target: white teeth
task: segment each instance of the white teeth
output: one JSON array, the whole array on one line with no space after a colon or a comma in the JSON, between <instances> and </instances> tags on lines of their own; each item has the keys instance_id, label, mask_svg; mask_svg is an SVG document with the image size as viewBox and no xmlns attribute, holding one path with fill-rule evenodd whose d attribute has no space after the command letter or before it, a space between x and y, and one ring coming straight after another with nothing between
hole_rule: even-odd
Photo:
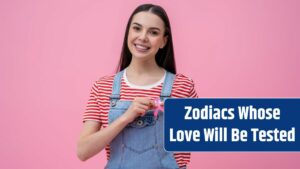
<instances>
[{"instance_id":1,"label":"white teeth","mask_svg":"<svg viewBox=\"0 0 300 169\"><path fill-rule=\"evenodd\" d=\"M135 44L136 48L144 50L147 50L149 48L144 46L138 45L136 43L136 46Z\"/></svg>"}]
</instances>

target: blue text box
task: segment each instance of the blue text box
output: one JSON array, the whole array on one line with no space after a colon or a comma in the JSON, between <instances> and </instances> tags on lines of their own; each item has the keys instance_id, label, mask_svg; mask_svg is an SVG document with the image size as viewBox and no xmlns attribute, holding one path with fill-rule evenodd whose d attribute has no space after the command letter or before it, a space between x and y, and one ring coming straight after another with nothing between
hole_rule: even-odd
<instances>
[{"instance_id":1,"label":"blue text box","mask_svg":"<svg viewBox=\"0 0 300 169\"><path fill-rule=\"evenodd\" d=\"M300 98L279 98L275 99L271 98L262 99L248 98L206 98L204 99L167 99L165 103L165 118L164 135L165 149L168 151L300 151L299 135L300 115Z\"/></svg>"}]
</instances>

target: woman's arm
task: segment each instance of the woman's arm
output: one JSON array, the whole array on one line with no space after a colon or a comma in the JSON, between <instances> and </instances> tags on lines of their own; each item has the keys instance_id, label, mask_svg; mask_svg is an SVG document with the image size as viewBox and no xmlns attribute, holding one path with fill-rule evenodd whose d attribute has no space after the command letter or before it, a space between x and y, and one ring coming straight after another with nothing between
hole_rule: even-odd
<instances>
[{"instance_id":1,"label":"woman's arm","mask_svg":"<svg viewBox=\"0 0 300 169\"><path fill-rule=\"evenodd\" d=\"M121 117L117 119L107 127L100 130L101 125L99 122L91 121L87 121L84 123L83 128L80 135L77 147L77 155L80 160L84 161L90 158L98 153L108 145L112 140L128 123L125 117L123 116L119 116Z\"/></svg>"},{"instance_id":2,"label":"woman's arm","mask_svg":"<svg viewBox=\"0 0 300 169\"><path fill-rule=\"evenodd\" d=\"M148 109L153 105L153 101L149 98L135 98L131 105L126 112L106 127L100 130L101 125L99 122L91 121L86 121L83 126L79 139L77 146L77 155L80 160L84 161L90 158L100 152L107 145L125 128L128 123L132 122L135 118L139 116L143 116Z\"/></svg>"}]
</instances>

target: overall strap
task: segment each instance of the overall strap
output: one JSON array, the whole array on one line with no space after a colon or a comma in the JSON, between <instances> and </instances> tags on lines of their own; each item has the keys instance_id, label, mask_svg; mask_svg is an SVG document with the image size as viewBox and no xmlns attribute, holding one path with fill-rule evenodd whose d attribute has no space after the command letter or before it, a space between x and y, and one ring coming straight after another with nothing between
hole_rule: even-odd
<instances>
[{"instance_id":1,"label":"overall strap","mask_svg":"<svg viewBox=\"0 0 300 169\"><path fill-rule=\"evenodd\" d=\"M163 85L160 97L163 102L166 98L167 98L171 96L171 93L175 77L175 74L171 73L167 71L166 74L166 75Z\"/></svg>"},{"instance_id":2,"label":"overall strap","mask_svg":"<svg viewBox=\"0 0 300 169\"><path fill-rule=\"evenodd\" d=\"M116 101L120 99L120 93L121 85L121 81L124 71L125 70L123 70L119 72L115 75L112 88L112 95L110 96L111 102L112 105L110 106L114 106L116 102Z\"/></svg>"}]
</instances>

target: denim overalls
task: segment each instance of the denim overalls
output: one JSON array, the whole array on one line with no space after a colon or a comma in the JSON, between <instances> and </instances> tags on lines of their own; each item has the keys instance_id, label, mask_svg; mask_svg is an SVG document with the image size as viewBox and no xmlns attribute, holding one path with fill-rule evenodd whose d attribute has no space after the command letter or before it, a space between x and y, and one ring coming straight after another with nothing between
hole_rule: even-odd
<instances>
[{"instance_id":1,"label":"denim overalls","mask_svg":"<svg viewBox=\"0 0 300 169\"><path fill-rule=\"evenodd\" d=\"M163 122L164 114L161 112L158 113L158 117L156 120L153 115L153 110L149 110L143 117L139 117L129 124L114 138L110 144L110 158L105 168L108 169L179 169L172 152L166 152L163 147ZM120 101L120 93L121 81L124 71L121 72L117 73L114 79L111 98L110 96L110 109L108 117L109 124L111 123L124 113L130 106L132 101ZM163 101L170 96L175 75L167 71L160 98Z\"/></svg>"}]
</instances>

